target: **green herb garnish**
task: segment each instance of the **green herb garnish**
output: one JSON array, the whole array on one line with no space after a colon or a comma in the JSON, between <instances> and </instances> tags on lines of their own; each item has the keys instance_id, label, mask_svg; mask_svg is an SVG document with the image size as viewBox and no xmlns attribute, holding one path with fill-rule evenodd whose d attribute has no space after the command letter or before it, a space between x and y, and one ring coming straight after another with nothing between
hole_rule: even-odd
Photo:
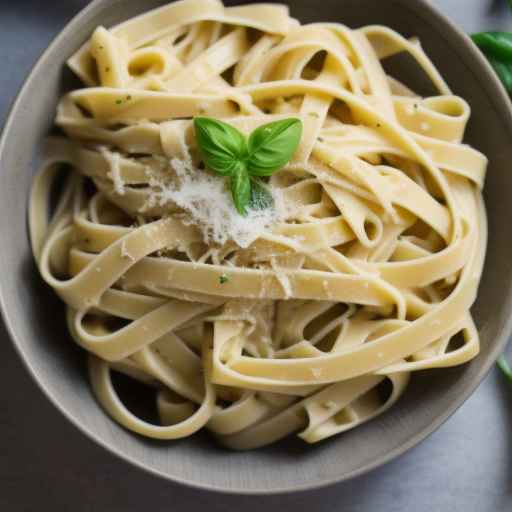
<instances>
[{"instance_id":1,"label":"green herb garnish","mask_svg":"<svg viewBox=\"0 0 512 512\"><path fill-rule=\"evenodd\" d=\"M512 369L504 355L502 355L497 359L497 364L500 369L509 381L512 383Z\"/></svg>"},{"instance_id":2,"label":"green herb garnish","mask_svg":"<svg viewBox=\"0 0 512 512\"><path fill-rule=\"evenodd\" d=\"M471 35L472 40L480 49L486 57L505 87L508 93L512 94L512 33L508 32L501 32L491 31L476 33Z\"/></svg>"},{"instance_id":3,"label":"green herb garnish","mask_svg":"<svg viewBox=\"0 0 512 512\"><path fill-rule=\"evenodd\" d=\"M249 206L254 210L264 210L270 208L274 206L274 200L271 193L261 181L255 178L251 178L252 187L251 188L251 196Z\"/></svg>"},{"instance_id":4,"label":"green herb garnish","mask_svg":"<svg viewBox=\"0 0 512 512\"><path fill-rule=\"evenodd\" d=\"M479 48L486 57L509 94L512 94L512 32L503 32L491 31L476 33L471 35L472 40ZM505 356L501 355L497 361L497 365L510 382L512 383L512 370ZM512 9L512 0L508 0L509 7Z\"/></svg>"},{"instance_id":5,"label":"green herb garnish","mask_svg":"<svg viewBox=\"0 0 512 512\"><path fill-rule=\"evenodd\" d=\"M123 101L121 99L117 99L115 103L118 105L122 104Z\"/></svg>"},{"instance_id":6,"label":"green herb garnish","mask_svg":"<svg viewBox=\"0 0 512 512\"><path fill-rule=\"evenodd\" d=\"M219 280L220 284L224 284L228 282L229 281L229 277L225 274L222 274L219 278Z\"/></svg>"},{"instance_id":7,"label":"green herb garnish","mask_svg":"<svg viewBox=\"0 0 512 512\"><path fill-rule=\"evenodd\" d=\"M254 177L268 177L288 163L298 147L302 133L302 122L296 118L290 118L263 125L253 131L248 139L234 127L224 122L206 117L195 117L194 122L196 138L204 162L209 169L222 176L229 177L232 197L237 211L242 215L247 215L247 208L264 204L272 204L269 199L270 194L263 184ZM267 197L263 202L263 196Z\"/></svg>"}]
</instances>

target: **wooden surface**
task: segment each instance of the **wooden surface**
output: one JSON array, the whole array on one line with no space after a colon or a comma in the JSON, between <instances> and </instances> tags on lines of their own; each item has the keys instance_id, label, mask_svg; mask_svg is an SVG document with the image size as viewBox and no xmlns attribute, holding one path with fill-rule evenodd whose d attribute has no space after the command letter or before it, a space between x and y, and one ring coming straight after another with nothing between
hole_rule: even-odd
<instances>
[{"instance_id":1,"label":"wooden surface","mask_svg":"<svg viewBox=\"0 0 512 512\"><path fill-rule=\"evenodd\" d=\"M0 349L3 363L0 384L0 509L13 512L38 510L81 511L197 510L228 511L243 507L251 512L266 506L269 511L290 510L292 506L319 511L398 511L412 509L419 512L444 509L449 503L452 511L510 511L512 488L510 484L512 424L512 392L494 370L467 403L437 432L403 457L366 476L328 489L287 497L261 498L222 496L186 489L155 478L122 462L91 442L66 421L42 395L21 365L3 330L0 337L4 341ZM9 102L40 51L73 13L87 2L76 0L47 3L42 14L40 1L19 0L0 4L0 55L5 71L0 74L0 116L4 116ZM483 1L463 0L439 1L435 2L468 31L511 25L511 18L503 11L492 8Z\"/></svg>"}]
</instances>

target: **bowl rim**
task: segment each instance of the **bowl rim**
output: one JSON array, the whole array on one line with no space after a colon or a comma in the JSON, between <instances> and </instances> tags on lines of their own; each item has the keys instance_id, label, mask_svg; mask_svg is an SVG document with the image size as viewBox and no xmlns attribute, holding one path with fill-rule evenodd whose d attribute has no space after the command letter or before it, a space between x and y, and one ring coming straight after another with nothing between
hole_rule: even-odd
<instances>
[{"instance_id":1,"label":"bowl rim","mask_svg":"<svg viewBox=\"0 0 512 512\"><path fill-rule=\"evenodd\" d=\"M312 483L271 489L260 488L250 489L235 488L231 489L218 485L187 480L145 465L137 459L105 441L92 430L81 424L52 394L24 351L18 335L12 323L6 308L6 290L0 280L0 314L9 337L24 366L39 389L65 418L88 438L118 458L158 478L196 490L244 496L259 495L273 495L311 491L350 480L390 462L422 442L456 412L473 393L487 375L512 334L512 314L501 327L493 348L489 353L481 368L461 394L456 397L446 410L425 427L417 432L405 443L363 465L359 468L346 475L319 479ZM512 132L512 103L504 87L483 55L472 41L470 37L428 0L408 0L407 7L416 10L423 9L444 28L451 32L457 46L464 47L482 74L481 87L485 88L491 101L501 113L503 120ZM6 141L16 122L17 114L23 102L26 90L54 51L81 22L90 14L102 9L106 4L123 0L93 0L71 18L52 40L36 61L20 87L7 112L3 128L0 133L0 166L7 151Z\"/></svg>"}]
</instances>

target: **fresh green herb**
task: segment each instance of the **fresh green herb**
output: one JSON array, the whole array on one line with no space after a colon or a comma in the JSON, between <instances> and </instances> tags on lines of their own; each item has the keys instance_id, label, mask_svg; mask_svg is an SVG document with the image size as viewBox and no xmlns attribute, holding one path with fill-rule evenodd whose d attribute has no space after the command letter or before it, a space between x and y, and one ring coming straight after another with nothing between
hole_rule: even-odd
<instances>
[{"instance_id":1,"label":"fresh green herb","mask_svg":"<svg viewBox=\"0 0 512 512\"><path fill-rule=\"evenodd\" d=\"M274 200L271 193L267 188L262 182L263 181L253 178L251 180L252 185L251 190L251 196L249 204L249 207L254 210L264 210L270 208L274 206Z\"/></svg>"},{"instance_id":2,"label":"fresh green herb","mask_svg":"<svg viewBox=\"0 0 512 512\"><path fill-rule=\"evenodd\" d=\"M482 32L471 35L472 40L480 49L486 57L505 87L508 93L512 95L512 33L508 32L500 32L493 31L489 32Z\"/></svg>"},{"instance_id":3,"label":"fresh green herb","mask_svg":"<svg viewBox=\"0 0 512 512\"><path fill-rule=\"evenodd\" d=\"M199 147L205 164L213 171L223 176L232 176L238 171L246 170L245 160L247 159L247 148L245 138L236 128L224 122L210 118L204 117L195 117L194 123L196 138Z\"/></svg>"},{"instance_id":4,"label":"fresh green herb","mask_svg":"<svg viewBox=\"0 0 512 512\"><path fill-rule=\"evenodd\" d=\"M215 119L204 117L195 117L194 122L196 138L204 162L208 168L222 176L229 177L232 196L237 211L242 215L246 215L248 207L259 207L272 204L269 200L270 194L264 185L253 178L269 176L280 169L291 159L299 144L302 133L302 124L299 119L291 118L263 125L253 131L248 139L234 127L224 122Z\"/></svg>"},{"instance_id":5,"label":"fresh green herb","mask_svg":"<svg viewBox=\"0 0 512 512\"><path fill-rule=\"evenodd\" d=\"M251 175L260 176L269 176L284 166L291 159L299 144L302 133L302 123L299 119L293 118L289 118L260 126L251 133L248 142L249 157L247 163L248 169Z\"/></svg>"},{"instance_id":6,"label":"fresh green herb","mask_svg":"<svg viewBox=\"0 0 512 512\"><path fill-rule=\"evenodd\" d=\"M471 37L473 41L480 49L486 57L509 94L512 94L512 32L500 32L492 31L490 32L483 32L472 34ZM512 369L504 355L501 355L497 361L497 365L512 384ZM512 7L512 0L508 0L509 7Z\"/></svg>"},{"instance_id":7,"label":"fresh green herb","mask_svg":"<svg viewBox=\"0 0 512 512\"><path fill-rule=\"evenodd\" d=\"M230 176L230 182L232 197L237 211L243 215L246 213L246 208L251 200L251 182L249 174L246 169L240 167Z\"/></svg>"},{"instance_id":8,"label":"fresh green herb","mask_svg":"<svg viewBox=\"0 0 512 512\"><path fill-rule=\"evenodd\" d=\"M229 281L229 277L225 274L222 274L219 278L219 280L220 284L224 284L228 282Z\"/></svg>"},{"instance_id":9,"label":"fresh green herb","mask_svg":"<svg viewBox=\"0 0 512 512\"><path fill-rule=\"evenodd\" d=\"M497 359L497 364L500 369L509 381L512 383L512 369L504 355L502 355Z\"/></svg>"},{"instance_id":10,"label":"fresh green herb","mask_svg":"<svg viewBox=\"0 0 512 512\"><path fill-rule=\"evenodd\" d=\"M488 31L490 32L483 32L472 34L471 37L475 43L481 50L490 55L501 60L512 59L512 33L506 32Z\"/></svg>"},{"instance_id":11,"label":"fresh green herb","mask_svg":"<svg viewBox=\"0 0 512 512\"><path fill-rule=\"evenodd\" d=\"M508 93L512 95L512 62L509 63L503 62L490 56L486 56L489 62L500 79Z\"/></svg>"},{"instance_id":12,"label":"fresh green herb","mask_svg":"<svg viewBox=\"0 0 512 512\"><path fill-rule=\"evenodd\" d=\"M116 100L115 103L118 105L120 105L127 101L129 101L133 98L132 97L131 95L127 95L124 99L121 98ZM108 68L109 70L111 69L109 68Z\"/></svg>"}]
</instances>

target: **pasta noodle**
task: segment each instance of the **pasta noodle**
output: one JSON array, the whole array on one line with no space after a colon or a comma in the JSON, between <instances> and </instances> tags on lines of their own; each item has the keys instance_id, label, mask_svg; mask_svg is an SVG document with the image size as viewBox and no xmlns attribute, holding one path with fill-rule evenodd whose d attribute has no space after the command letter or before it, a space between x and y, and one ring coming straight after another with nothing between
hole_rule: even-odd
<instances>
[{"instance_id":1,"label":"pasta noodle","mask_svg":"<svg viewBox=\"0 0 512 512\"><path fill-rule=\"evenodd\" d=\"M453 94L416 39L407 40L387 27L372 26L355 29L332 23L299 24L282 5L260 4L226 8L217 0L180 0L108 29L99 27L68 64L87 86L64 95L58 107L56 123L64 135L51 137L45 142L44 162L32 185L29 213L32 250L42 276L66 304L69 333L89 354L90 383L101 406L125 428L155 439L178 439L206 428L224 445L238 450L262 447L294 432L311 444L355 427L386 411L405 391L412 371L460 365L478 355L479 337L470 313L481 275L486 247L486 219L482 196L487 157L462 142L471 109L464 100ZM225 179L203 170L191 119L198 114L223 119L246 134L268 122L292 116L302 119L303 135L292 161L268 180L276 206L246 219L238 215L226 198ZM154 390L160 424L137 416L123 403L111 378L112 371L123 374ZM407 51L438 91L436 96L422 97L384 70L385 58ZM56 206L50 200L58 183L61 187Z\"/></svg>"}]
</instances>

